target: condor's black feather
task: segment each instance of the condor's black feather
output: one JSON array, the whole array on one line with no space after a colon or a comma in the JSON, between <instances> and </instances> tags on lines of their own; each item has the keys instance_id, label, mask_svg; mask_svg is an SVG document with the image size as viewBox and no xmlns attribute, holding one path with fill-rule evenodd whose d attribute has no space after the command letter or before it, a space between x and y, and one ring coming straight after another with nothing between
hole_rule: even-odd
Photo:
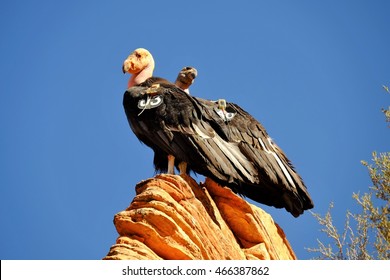
<instances>
[{"instance_id":1,"label":"condor's black feather","mask_svg":"<svg viewBox=\"0 0 390 280\"><path fill-rule=\"evenodd\" d=\"M176 164L186 161L188 169L212 179L218 183L230 187L236 192L261 203L279 208L284 208L297 218L304 210L312 208L313 203L301 178L295 171L292 165L283 152L271 139L262 125L249 114L237 105L232 103L227 103L225 110L221 110L215 102L193 97L187 94L173 84L161 78L150 78L140 85L129 88L124 94L123 105L131 128L139 140L154 150L155 154L154 161L156 171L167 171L167 155L174 155ZM156 103L156 108L150 105Z\"/></svg>"}]
</instances>

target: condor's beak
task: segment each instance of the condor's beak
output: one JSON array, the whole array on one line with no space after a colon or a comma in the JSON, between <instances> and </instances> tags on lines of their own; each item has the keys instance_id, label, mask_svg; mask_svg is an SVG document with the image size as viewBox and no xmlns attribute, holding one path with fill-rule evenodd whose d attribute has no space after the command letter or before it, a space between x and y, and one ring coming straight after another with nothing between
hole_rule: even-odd
<instances>
[{"instance_id":1,"label":"condor's beak","mask_svg":"<svg viewBox=\"0 0 390 280\"><path fill-rule=\"evenodd\" d=\"M122 70L124 74L126 74L125 67L123 63L122 68Z\"/></svg>"}]
</instances>

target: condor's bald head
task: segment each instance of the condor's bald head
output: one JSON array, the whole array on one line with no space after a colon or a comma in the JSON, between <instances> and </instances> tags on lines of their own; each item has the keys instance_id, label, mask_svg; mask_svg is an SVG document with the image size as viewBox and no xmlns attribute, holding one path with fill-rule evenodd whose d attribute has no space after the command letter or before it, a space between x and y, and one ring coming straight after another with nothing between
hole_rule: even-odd
<instances>
[{"instance_id":1,"label":"condor's bald head","mask_svg":"<svg viewBox=\"0 0 390 280\"><path fill-rule=\"evenodd\" d=\"M144 69L148 67L154 69L154 61L153 57L149 51L143 48L139 48L135 50L126 58L124 62L122 67L123 73L136 74L140 72Z\"/></svg>"},{"instance_id":2,"label":"condor's bald head","mask_svg":"<svg viewBox=\"0 0 390 280\"><path fill-rule=\"evenodd\" d=\"M123 73L128 73L132 75L128 83L128 87L130 87L141 83L152 76L155 65L153 57L149 51L143 48L138 48L131 53L126 59L123 63L122 69Z\"/></svg>"}]
</instances>

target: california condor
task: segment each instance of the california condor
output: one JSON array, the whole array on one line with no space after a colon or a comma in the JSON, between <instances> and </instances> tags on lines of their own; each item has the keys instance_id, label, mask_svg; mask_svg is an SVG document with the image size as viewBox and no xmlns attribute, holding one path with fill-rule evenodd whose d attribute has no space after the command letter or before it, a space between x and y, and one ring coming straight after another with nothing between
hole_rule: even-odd
<instances>
[{"instance_id":1,"label":"california condor","mask_svg":"<svg viewBox=\"0 0 390 280\"><path fill-rule=\"evenodd\" d=\"M227 102L223 100L211 101L193 97L174 84L162 78L151 77L132 85L125 92L123 102L124 109L131 128L139 140L155 151L154 163L157 171L165 171L169 168L172 174L172 169L167 162L167 156L174 157L176 164L181 172L192 171L203 175L212 179L221 185L230 187L235 192L261 203L279 208L284 208L296 218L304 211L313 207L313 203L301 178L283 152L271 139L262 125L248 113L236 104Z\"/></svg>"}]
</instances>

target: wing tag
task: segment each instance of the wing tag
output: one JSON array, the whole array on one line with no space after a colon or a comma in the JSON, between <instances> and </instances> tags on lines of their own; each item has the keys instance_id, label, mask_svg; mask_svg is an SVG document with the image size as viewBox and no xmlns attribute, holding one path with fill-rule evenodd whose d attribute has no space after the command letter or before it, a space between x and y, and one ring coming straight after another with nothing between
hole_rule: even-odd
<instances>
[{"instance_id":1,"label":"wing tag","mask_svg":"<svg viewBox=\"0 0 390 280\"><path fill-rule=\"evenodd\" d=\"M137 107L142 110L155 108L161 105L163 101L163 100L162 96L156 95L152 97L148 96L146 97L148 98L139 100Z\"/></svg>"},{"instance_id":2,"label":"wing tag","mask_svg":"<svg viewBox=\"0 0 390 280\"><path fill-rule=\"evenodd\" d=\"M232 120L236 114L235 112L229 112L228 110L218 109L220 108L215 108L216 113L221 117L223 121L228 122ZM227 109L229 109L228 107Z\"/></svg>"}]
</instances>

